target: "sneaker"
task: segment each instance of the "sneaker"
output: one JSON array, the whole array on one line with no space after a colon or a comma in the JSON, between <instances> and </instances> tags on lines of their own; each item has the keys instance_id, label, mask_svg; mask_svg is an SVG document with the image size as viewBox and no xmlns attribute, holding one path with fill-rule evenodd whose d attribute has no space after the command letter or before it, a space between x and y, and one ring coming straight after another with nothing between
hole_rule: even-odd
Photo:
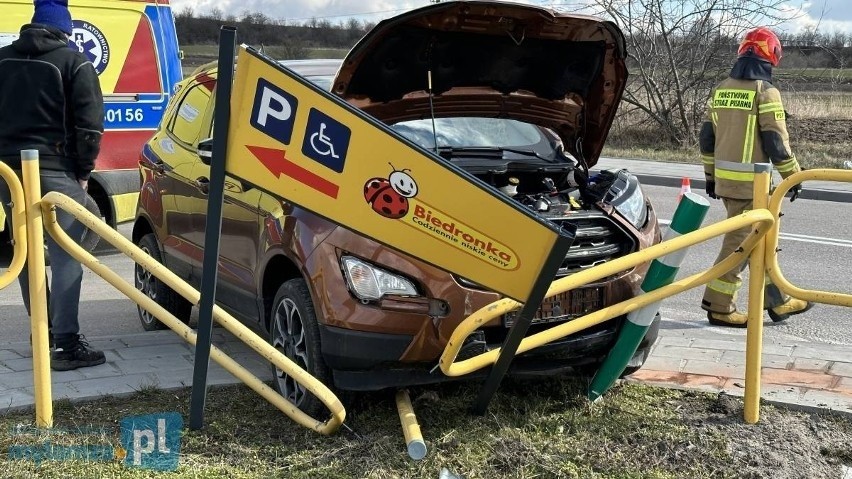
<instances>
[{"instance_id":1,"label":"sneaker","mask_svg":"<svg viewBox=\"0 0 852 479\"><path fill-rule=\"evenodd\" d=\"M81 336L74 345L66 348L60 347L56 347L51 353L51 369L58 371L64 371L71 370L83 367L88 367L98 365L105 363L105 354L101 351L90 349L89 345Z\"/></svg>"},{"instance_id":2,"label":"sneaker","mask_svg":"<svg viewBox=\"0 0 852 479\"><path fill-rule=\"evenodd\" d=\"M785 321L789 316L799 314L807 311L812 308L814 303L790 297L784 304L768 310L769 317L775 322Z\"/></svg>"},{"instance_id":3,"label":"sneaker","mask_svg":"<svg viewBox=\"0 0 852 479\"><path fill-rule=\"evenodd\" d=\"M730 313L707 312L708 319L711 325L731 327L742 328L747 327L748 315L737 311L734 311Z\"/></svg>"}]
</instances>

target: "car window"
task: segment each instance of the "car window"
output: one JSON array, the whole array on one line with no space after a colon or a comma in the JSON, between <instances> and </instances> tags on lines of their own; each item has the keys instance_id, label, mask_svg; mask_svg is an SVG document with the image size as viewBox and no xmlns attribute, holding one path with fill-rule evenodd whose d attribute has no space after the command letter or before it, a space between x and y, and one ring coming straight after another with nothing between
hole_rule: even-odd
<instances>
[{"instance_id":1,"label":"car window","mask_svg":"<svg viewBox=\"0 0 852 479\"><path fill-rule=\"evenodd\" d=\"M211 95L212 86L216 85L214 81L197 84L190 88L181 100L180 104L176 106L176 110L172 121L168 128L171 134L179 141L188 145L193 145L199 138L199 134L202 126L204 114L207 108Z\"/></svg>"},{"instance_id":2,"label":"car window","mask_svg":"<svg viewBox=\"0 0 852 479\"><path fill-rule=\"evenodd\" d=\"M453 118L435 118L435 131L433 135L432 120L426 119L400 122L391 127L410 140L427 149L434 148L436 135L439 147L478 147L531 148L541 144L546 140L541 130L533 125L510 119L467 117L457 117Z\"/></svg>"}]
</instances>

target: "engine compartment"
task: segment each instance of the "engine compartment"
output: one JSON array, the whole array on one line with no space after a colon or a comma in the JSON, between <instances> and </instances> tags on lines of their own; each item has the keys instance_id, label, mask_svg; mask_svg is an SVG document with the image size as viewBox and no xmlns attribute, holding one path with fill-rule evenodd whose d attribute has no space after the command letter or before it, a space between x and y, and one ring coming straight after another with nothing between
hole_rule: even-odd
<instances>
[{"instance_id":1,"label":"engine compartment","mask_svg":"<svg viewBox=\"0 0 852 479\"><path fill-rule=\"evenodd\" d=\"M620 172L602 171L589 178L581 169L572 165L566 167L554 168L539 168L532 171L527 167L513 169L509 167L500 172L492 170L488 172L474 175L480 179L539 215L548 219L562 217L573 211L582 210L591 210L593 206L605 198L610 188L617 179Z\"/></svg>"}]
</instances>

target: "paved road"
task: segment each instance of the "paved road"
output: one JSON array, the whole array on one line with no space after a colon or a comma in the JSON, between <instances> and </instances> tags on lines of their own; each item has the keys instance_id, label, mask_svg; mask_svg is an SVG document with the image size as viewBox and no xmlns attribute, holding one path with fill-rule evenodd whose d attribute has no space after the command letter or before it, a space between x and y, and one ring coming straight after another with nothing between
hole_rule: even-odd
<instances>
[{"instance_id":1,"label":"paved road","mask_svg":"<svg viewBox=\"0 0 852 479\"><path fill-rule=\"evenodd\" d=\"M782 208L781 238L779 244L781 250L779 262L782 272L789 281L802 288L833 292L851 293L849 275L852 270L852 238L848 237L849 225L852 219L849 215L849 204L845 203L799 199L790 205L786 200ZM780 324L767 324L766 334L782 335L794 339L840 344L852 345L852 317L847 309L835 306L818 305L807 313ZM699 307L702 289L695 289L663 301L664 328L678 328L679 324L705 320ZM681 269L681 276L701 271L709 267L715 259L722 240L716 239L690 249ZM661 219L670 219L675 211L678 189L659 186L644 186L646 193L650 196ZM720 201L711 201L711 208L704 224L710 224L724 219L724 210ZM742 311L746 309L745 297L746 287L745 282L739 302Z\"/></svg>"},{"instance_id":2,"label":"paved road","mask_svg":"<svg viewBox=\"0 0 852 479\"><path fill-rule=\"evenodd\" d=\"M81 331L89 337L99 337L144 332L139 321L135 304L124 296L94 273L84 267L84 275L80 317ZM17 282L13 282L10 286L0 291L0 343L7 343L26 341L29 336L29 327L25 309L22 303L20 289ZM133 280L133 263L123 255L110 248L99 245L97 253L99 260L132 284ZM131 230L131 224L119 226L120 232L129 237Z\"/></svg>"}]
</instances>

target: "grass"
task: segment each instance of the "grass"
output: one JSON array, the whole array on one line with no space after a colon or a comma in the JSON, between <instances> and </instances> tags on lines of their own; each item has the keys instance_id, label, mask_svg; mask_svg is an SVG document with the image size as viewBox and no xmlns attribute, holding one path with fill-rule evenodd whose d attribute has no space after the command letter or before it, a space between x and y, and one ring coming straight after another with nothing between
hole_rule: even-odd
<instances>
[{"instance_id":1,"label":"grass","mask_svg":"<svg viewBox=\"0 0 852 479\"><path fill-rule=\"evenodd\" d=\"M791 147L803 168L842 168L843 161L852 159L852 135L849 131L852 126L852 92L812 91L792 91L782 93L786 110L790 113L787 123ZM654 161L700 164L698 145L686 148L674 144L657 128L641 121L634 112L625 116L617 115L601 156L644 159Z\"/></svg>"},{"instance_id":2,"label":"grass","mask_svg":"<svg viewBox=\"0 0 852 479\"><path fill-rule=\"evenodd\" d=\"M314 58L321 59L327 59L331 58L336 59L343 59L347 54L349 50L348 49L330 48L307 48L307 58L314 59Z\"/></svg>"},{"instance_id":3,"label":"grass","mask_svg":"<svg viewBox=\"0 0 852 479\"><path fill-rule=\"evenodd\" d=\"M617 144L607 144L603 150L602 156L607 157L637 159L660 162L701 164L697 147L692 149L680 148L674 146L644 145L638 146L634 142L633 146L624 146ZM793 141L791 146L796 154L801 166L808 169L823 168L842 169L843 162L852 158L852 144L845 142L835 143L797 142Z\"/></svg>"},{"instance_id":4,"label":"grass","mask_svg":"<svg viewBox=\"0 0 852 479\"><path fill-rule=\"evenodd\" d=\"M465 479L514 477L615 478L712 478L740 477L744 466L731 453L736 435L714 430L709 424L741 423L741 413L722 409L722 419L712 411L720 411L716 396L629 384L617 385L602 402L590 405L584 397L584 384L569 380L540 381L534 384L506 380L483 418L467 412L479 390L475 384L449 384L427 390L412 390L413 404L429 450L425 459L417 462L408 459L392 395L377 393L359 396L357 404L348 409L347 424L351 429L326 438L295 424L244 386L211 389L208 395L204 431L183 431L179 467L174 473L159 473L127 468L117 460L107 462L10 460L2 455L13 445L44 443L71 445L118 445L118 421L124 416L162 411L177 411L187 418L190 391L144 390L129 398L108 398L88 403L56 402L55 429L85 432L76 434L49 434L31 430L32 412L0 415L0 439L0 460L6 477L158 477L181 478L209 477L366 478L436 478L442 467ZM834 428L852 435L852 423L835 417L802 418L809 424ZM850 448L841 442L825 440L822 453L840 461L850 456ZM774 408L763 406L763 421L773 421Z\"/></svg>"},{"instance_id":5,"label":"grass","mask_svg":"<svg viewBox=\"0 0 852 479\"><path fill-rule=\"evenodd\" d=\"M846 92L823 92L806 91L804 92L783 93L784 106L790 114L807 119L852 119L852 93Z\"/></svg>"},{"instance_id":6,"label":"grass","mask_svg":"<svg viewBox=\"0 0 852 479\"><path fill-rule=\"evenodd\" d=\"M833 68L806 68L784 67L782 63L781 67L773 69L773 74L780 79L812 80L822 80L839 81L852 79L852 69L846 68L841 69Z\"/></svg>"}]
</instances>

